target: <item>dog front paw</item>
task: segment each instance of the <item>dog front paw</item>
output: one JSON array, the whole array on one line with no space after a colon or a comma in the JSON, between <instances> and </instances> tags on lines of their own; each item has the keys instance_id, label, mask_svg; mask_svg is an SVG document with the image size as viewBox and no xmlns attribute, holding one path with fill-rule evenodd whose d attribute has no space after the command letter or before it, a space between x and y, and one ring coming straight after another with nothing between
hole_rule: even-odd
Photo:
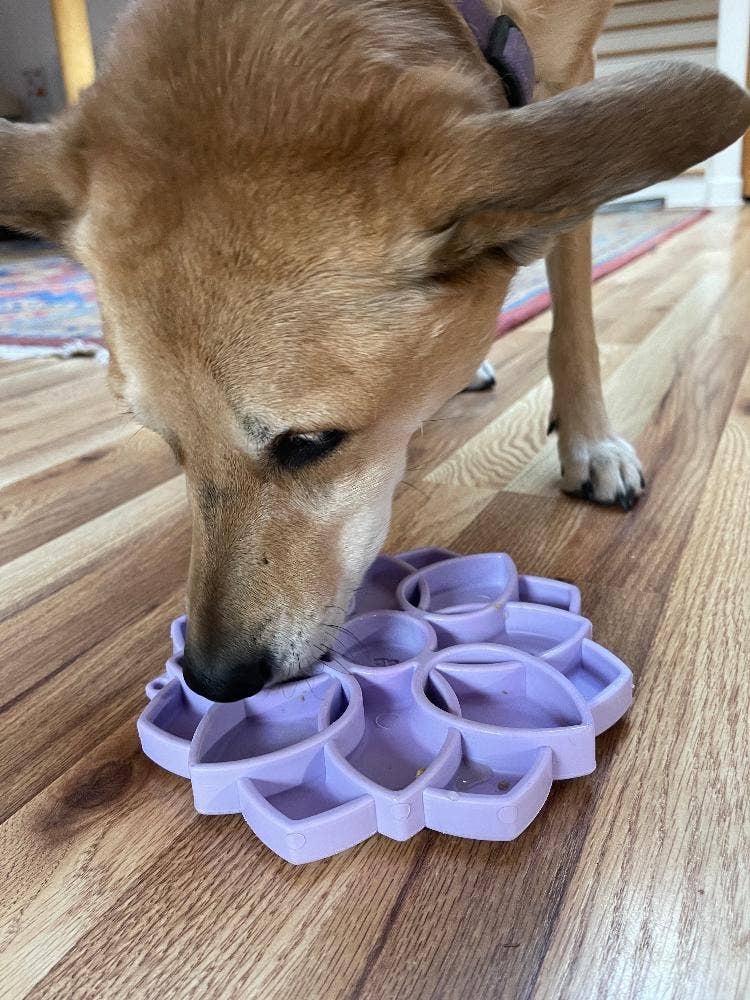
<instances>
[{"instance_id":1,"label":"dog front paw","mask_svg":"<svg viewBox=\"0 0 750 1000\"><path fill-rule=\"evenodd\" d=\"M466 386L463 392L483 392L492 389L496 384L496 380L494 368L490 361L485 360L477 370L472 382Z\"/></svg>"},{"instance_id":2,"label":"dog front paw","mask_svg":"<svg viewBox=\"0 0 750 1000\"><path fill-rule=\"evenodd\" d=\"M559 443L563 492L602 505L619 505L624 511L629 511L635 506L645 489L645 481L640 461L633 447L624 439L612 435L598 440L590 440L580 436L569 438L561 437Z\"/></svg>"}]
</instances>

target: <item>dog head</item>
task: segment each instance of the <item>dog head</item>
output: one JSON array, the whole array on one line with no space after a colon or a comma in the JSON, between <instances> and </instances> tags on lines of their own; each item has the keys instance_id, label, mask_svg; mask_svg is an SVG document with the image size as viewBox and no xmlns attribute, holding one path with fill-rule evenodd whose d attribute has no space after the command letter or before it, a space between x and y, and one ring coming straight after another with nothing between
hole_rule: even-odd
<instances>
[{"instance_id":1,"label":"dog head","mask_svg":"<svg viewBox=\"0 0 750 1000\"><path fill-rule=\"evenodd\" d=\"M109 67L78 107L47 127L0 125L0 223L58 238L95 274L111 361L111 384L139 421L165 438L186 472L193 520L186 678L196 690L215 700L231 700L303 671L329 647L364 570L385 541L393 492L403 472L409 438L420 423L470 380L492 337L497 311L516 267L541 254L555 234L582 221L602 202L678 173L739 137L750 119L746 93L719 74L688 65L662 64L587 85L521 110L505 110L498 82L479 59L452 11L437 0L428 25L421 22L427 4L330 5L298 34L280 16L302 4L228 4L219 20L196 2L143 2L120 29Z\"/></svg>"}]
</instances>

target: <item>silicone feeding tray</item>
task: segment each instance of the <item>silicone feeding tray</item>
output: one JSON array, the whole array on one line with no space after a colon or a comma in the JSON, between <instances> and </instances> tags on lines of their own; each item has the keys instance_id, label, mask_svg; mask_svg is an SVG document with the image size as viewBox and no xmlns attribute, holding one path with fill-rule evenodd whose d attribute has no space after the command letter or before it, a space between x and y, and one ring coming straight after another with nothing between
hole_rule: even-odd
<instances>
[{"instance_id":1,"label":"silicone feeding tray","mask_svg":"<svg viewBox=\"0 0 750 1000\"><path fill-rule=\"evenodd\" d=\"M173 654L164 673L145 688L150 702L137 723L143 751L160 766L191 780L196 809L203 814L242 813L252 830L274 852L294 864L320 859L355 845L377 832L402 841L425 827L456 836L499 841L516 838L541 810L554 780L586 775L595 769L595 737L624 715L632 699L632 674L619 659L591 639L591 623L580 615L579 589L561 581L520 575L505 553L461 557L442 549L424 549L375 560L358 592L346 625L327 660L316 664L310 677L264 690L250 699L228 704L213 703L193 693L184 682L181 667L187 621L178 618L172 625Z\"/></svg>"}]
</instances>

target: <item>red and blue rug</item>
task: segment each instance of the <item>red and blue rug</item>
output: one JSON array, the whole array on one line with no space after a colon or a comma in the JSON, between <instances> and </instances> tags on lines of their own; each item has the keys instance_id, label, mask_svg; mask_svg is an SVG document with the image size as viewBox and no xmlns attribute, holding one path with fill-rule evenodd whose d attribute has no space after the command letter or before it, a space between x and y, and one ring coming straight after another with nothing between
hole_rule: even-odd
<instances>
[{"instance_id":1,"label":"red and blue rug","mask_svg":"<svg viewBox=\"0 0 750 1000\"><path fill-rule=\"evenodd\" d=\"M61 256L50 245L21 241L0 243L0 360L36 356L103 355L100 320L93 281L83 268ZM597 280L628 264L703 217L705 211L652 209L608 212L596 216L594 227L594 259L593 280ZM550 300L543 261L521 270L514 281L498 323L498 333L504 333L549 308Z\"/></svg>"}]
</instances>

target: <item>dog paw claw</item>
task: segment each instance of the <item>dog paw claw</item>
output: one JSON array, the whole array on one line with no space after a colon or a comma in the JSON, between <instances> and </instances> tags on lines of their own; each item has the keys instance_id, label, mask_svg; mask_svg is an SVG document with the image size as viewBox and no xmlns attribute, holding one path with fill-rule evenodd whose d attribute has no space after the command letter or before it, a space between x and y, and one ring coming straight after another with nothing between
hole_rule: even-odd
<instances>
[{"instance_id":1,"label":"dog paw claw","mask_svg":"<svg viewBox=\"0 0 750 1000\"><path fill-rule=\"evenodd\" d=\"M639 498L634 489L631 486L626 492L622 492L617 495L616 502L626 513L632 510L637 503Z\"/></svg>"},{"instance_id":2,"label":"dog paw claw","mask_svg":"<svg viewBox=\"0 0 750 1000\"><path fill-rule=\"evenodd\" d=\"M563 482L562 487L565 494L604 506L618 506L624 511L631 511L636 505L645 488L645 481L638 457L630 444L622 439L613 437L592 441L580 438L571 440L560 440L559 445Z\"/></svg>"}]
</instances>

